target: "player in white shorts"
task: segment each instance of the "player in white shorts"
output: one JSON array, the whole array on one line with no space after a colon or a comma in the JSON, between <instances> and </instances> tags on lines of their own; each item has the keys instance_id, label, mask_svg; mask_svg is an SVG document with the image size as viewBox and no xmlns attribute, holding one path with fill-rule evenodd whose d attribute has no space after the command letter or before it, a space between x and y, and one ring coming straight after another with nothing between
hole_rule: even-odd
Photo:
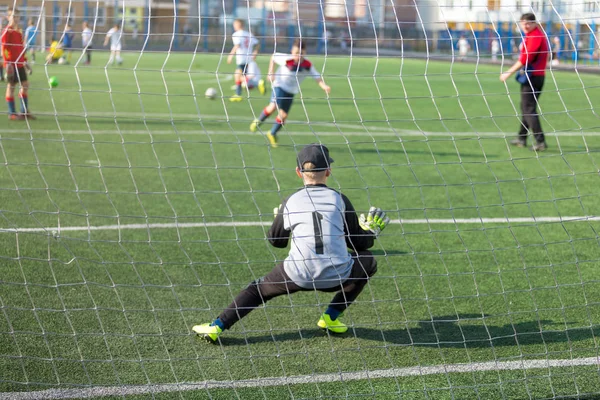
<instances>
[{"instance_id":1,"label":"player in white shorts","mask_svg":"<svg viewBox=\"0 0 600 400\"><path fill-rule=\"evenodd\" d=\"M124 44L124 36L120 24L117 23L108 31L104 43L106 47L110 39L110 46L111 54L109 59L108 64L112 64L116 60L117 64L121 64L123 60L122 59L120 53L122 49L122 45Z\"/></svg>"},{"instance_id":2,"label":"player in white shorts","mask_svg":"<svg viewBox=\"0 0 600 400\"><path fill-rule=\"evenodd\" d=\"M253 60L247 64L246 70L245 79L242 83L242 87L246 88L249 90L256 88L258 88L259 92L264 95L266 92L266 87L264 79L262 79L262 75L260 69L255 61ZM233 85L232 89L236 89L238 85Z\"/></svg>"},{"instance_id":3,"label":"player in white shorts","mask_svg":"<svg viewBox=\"0 0 600 400\"><path fill-rule=\"evenodd\" d=\"M236 67L235 76L236 94L229 99L233 102L238 102L242 100L241 93L242 87L242 83L245 79L245 75L247 74L247 67L250 62L254 60L258 52L258 40L249 32L244 30L244 21L240 19L236 19L233 24L234 30L232 37L233 43L234 45L229 54L227 61L229 65L233 60L234 54L236 58Z\"/></svg>"}]
</instances>

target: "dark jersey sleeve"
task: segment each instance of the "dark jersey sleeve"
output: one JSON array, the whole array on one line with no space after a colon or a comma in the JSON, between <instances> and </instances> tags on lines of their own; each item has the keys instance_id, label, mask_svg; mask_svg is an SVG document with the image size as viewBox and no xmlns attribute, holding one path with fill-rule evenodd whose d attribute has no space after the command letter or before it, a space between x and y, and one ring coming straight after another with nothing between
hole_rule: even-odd
<instances>
[{"instance_id":1,"label":"dark jersey sleeve","mask_svg":"<svg viewBox=\"0 0 600 400\"><path fill-rule=\"evenodd\" d=\"M342 194L342 198L345 204L346 209L345 216L345 227L346 243L349 248L354 251L360 251L370 249L374 244L374 236L372 232L363 230L360 226L357 214L351 202L346 196Z\"/></svg>"},{"instance_id":2,"label":"dark jersey sleeve","mask_svg":"<svg viewBox=\"0 0 600 400\"><path fill-rule=\"evenodd\" d=\"M288 244L291 231L284 228L284 223L283 212L285 205L286 200L280 205L279 210L268 232L268 239L272 246L279 248L285 248Z\"/></svg>"}]
</instances>

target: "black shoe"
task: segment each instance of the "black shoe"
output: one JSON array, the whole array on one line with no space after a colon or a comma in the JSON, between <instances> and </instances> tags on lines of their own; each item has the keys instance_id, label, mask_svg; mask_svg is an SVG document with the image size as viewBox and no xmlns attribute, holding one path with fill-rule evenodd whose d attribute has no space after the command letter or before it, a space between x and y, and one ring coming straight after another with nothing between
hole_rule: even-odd
<instances>
[{"instance_id":1,"label":"black shoe","mask_svg":"<svg viewBox=\"0 0 600 400\"><path fill-rule=\"evenodd\" d=\"M510 144L514 146L522 148L526 147L526 141L522 140L518 138L516 139L511 140Z\"/></svg>"},{"instance_id":2,"label":"black shoe","mask_svg":"<svg viewBox=\"0 0 600 400\"><path fill-rule=\"evenodd\" d=\"M542 152L546 150L547 149L547 145L545 142L541 142L533 145L530 149L532 151L538 152Z\"/></svg>"}]
</instances>

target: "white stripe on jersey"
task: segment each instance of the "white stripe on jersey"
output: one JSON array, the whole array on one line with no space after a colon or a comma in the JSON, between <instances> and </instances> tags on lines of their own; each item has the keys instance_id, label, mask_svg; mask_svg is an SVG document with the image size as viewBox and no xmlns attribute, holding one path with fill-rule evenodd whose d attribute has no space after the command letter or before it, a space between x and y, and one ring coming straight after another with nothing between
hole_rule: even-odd
<instances>
[{"instance_id":1,"label":"white stripe on jersey","mask_svg":"<svg viewBox=\"0 0 600 400\"><path fill-rule=\"evenodd\" d=\"M280 66L276 72L273 87L279 87L289 93L296 94L300 92L300 85L306 77L311 76L315 79L319 79L321 77L318 71L314 67L311 62L305 59L299 64L296 64L293 60L293 56L289 54L279 53L275 53L273 57L273 61Z\"/></svg>"}]
</instances>

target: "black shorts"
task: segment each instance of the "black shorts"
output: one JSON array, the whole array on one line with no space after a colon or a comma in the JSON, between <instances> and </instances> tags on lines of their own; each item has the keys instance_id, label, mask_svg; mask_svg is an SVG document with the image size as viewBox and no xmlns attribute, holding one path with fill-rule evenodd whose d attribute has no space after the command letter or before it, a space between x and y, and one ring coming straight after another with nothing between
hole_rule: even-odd
<instances>
[{"instance_id":1,"label":"black shorts","mask_svg":"<svg viewBox=\"0 0 600 400\"><path fill-rule=\"evenodd\" d=\"M237 69L243 72L244 73L246 73L247 68L248 64L244 63L243 64L239 64L237 65Z\"/></svg>"},{"instance_id":2,"label":"black shorts","mask_svg":"<svg viewBox=\"0 0 600 400\"><path fill-rule=\"evenodd\" d=\"M9 75L8 70L10 68L6 68L6 79L9 84L14 84L14 85L28 81L27 72L25 68L26 67L16 67L15 69L15 73Z\"/></svg>"}]
</instances>

